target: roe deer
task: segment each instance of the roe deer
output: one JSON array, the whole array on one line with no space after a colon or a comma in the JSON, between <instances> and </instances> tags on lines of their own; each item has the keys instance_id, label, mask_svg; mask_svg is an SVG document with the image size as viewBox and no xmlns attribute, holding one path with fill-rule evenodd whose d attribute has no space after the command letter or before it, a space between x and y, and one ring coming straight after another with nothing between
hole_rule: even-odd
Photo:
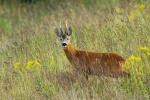
<instances>
[{"instance_id":1,"label":"roe deer","mask_svg":"<svg viewBox=\"0 0 150 100\"><path fill-rule=\"evenodd\" d=\"M70 36L72 32L72 31L71 27L67 27L67 25L64 32L62 29L63 28L56 28L55 31L56 35L59 37L65 53L72 66L74 66L76 70L77 71L82 72L86 77L88 80L88 75L101 75L115 77L128 77L131 75L128 72L124 71L122 66L125 62L125 59L119 55L115 53L100 53L85 51L78 50L73 47L70 40Z\"/></svg>"}]
</instances>

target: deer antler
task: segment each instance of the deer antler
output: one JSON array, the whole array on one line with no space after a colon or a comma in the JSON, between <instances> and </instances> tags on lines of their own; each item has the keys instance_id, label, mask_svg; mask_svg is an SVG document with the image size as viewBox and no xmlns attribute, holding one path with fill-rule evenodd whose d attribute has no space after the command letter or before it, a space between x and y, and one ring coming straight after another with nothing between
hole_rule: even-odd
<instances>
[{"instance_id":1,"label":"deer antler","mask_svg":"<svg viewBox=\"0 0 150 100\"><path fill-rule=\"evenodd\" d=\"M68 26L68 22L66 21L65 23L66 27L65 34L70 35L71 35L72 30L70 26Z\"/></svg>"}]
</instances>

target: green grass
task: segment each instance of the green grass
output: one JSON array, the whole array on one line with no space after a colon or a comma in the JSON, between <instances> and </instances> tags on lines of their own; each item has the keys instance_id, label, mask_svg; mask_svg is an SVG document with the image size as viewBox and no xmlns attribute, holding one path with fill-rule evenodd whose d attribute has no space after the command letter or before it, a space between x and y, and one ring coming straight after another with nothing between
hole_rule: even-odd
<instances>
[{"instance_id":1,"label":"green grass","mask_svg":"<svg viewBox=\"0 0 150 100\"><path fill-rule=\"evenodd\" d=\"M79 4L73 0L68 1L66 0L63 2L59 2L53 1L53 6L50 7L51 3L38 2L34 4L22 4L18 3L14 4L10 4L4 3L0 8L0 25L0 99L5 100L9 99L24 100L46 99L59 100L74 100L78 99L85 100L98 99L107 100L139 100L143 99L147 100L150 99L150 29L149 1L139 0L138 2L124 3L126 5L122 5L121 1L117 0L108 0L111 2L106 2L105 0L101 0L95 3L91 0L81 0ZM73 29L73 33L71 37L71 40L75 48L98 52L115 52L127 59L127 64L124 66L132 75L131 79L116 79L108 77L104 77L90 76L89 80L83 80L82 75L78 78L72 74L72 67L69 62L57 37L54 32L54 28L62 23L62 27L67 19ZM141 46L149 49L149 50L140 50ZM29 69L26 68L28 65Z\"/></svg>"}]
</instances>

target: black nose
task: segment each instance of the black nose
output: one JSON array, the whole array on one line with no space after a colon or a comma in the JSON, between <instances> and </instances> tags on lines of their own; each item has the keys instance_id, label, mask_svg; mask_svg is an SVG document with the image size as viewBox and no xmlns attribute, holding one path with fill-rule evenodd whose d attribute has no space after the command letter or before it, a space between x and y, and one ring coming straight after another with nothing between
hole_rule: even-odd
<instances>
[{"instance_id":1,"label":"black nose","mask_svg":"<svg viewBox=\"0 0 150 100\"><path fill-rule=\"evenodd\" d=\"M67 44L66 43L62 43L62 46L66 46Z\"/></svg>"}]
</instances>

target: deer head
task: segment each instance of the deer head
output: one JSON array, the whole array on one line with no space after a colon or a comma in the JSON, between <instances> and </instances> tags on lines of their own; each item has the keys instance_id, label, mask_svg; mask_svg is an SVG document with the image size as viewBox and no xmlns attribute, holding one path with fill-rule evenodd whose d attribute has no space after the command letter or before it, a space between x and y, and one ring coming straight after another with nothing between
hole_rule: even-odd
<instances>
[{"instance_id":1,"label":"deer head","mask_svg":"<svg viewBox=\"0 0 150 100\"><path fill-rule=\"evenodd\" d=\"M67 47L68 43L70 43L70 36L72 32L72 31L71 27L67 27L67 25L65 29L64 32L62 28L56 28L55 31L56 35L60 38L61 43L64 48Z\"/></svg>"}]
</instances>

